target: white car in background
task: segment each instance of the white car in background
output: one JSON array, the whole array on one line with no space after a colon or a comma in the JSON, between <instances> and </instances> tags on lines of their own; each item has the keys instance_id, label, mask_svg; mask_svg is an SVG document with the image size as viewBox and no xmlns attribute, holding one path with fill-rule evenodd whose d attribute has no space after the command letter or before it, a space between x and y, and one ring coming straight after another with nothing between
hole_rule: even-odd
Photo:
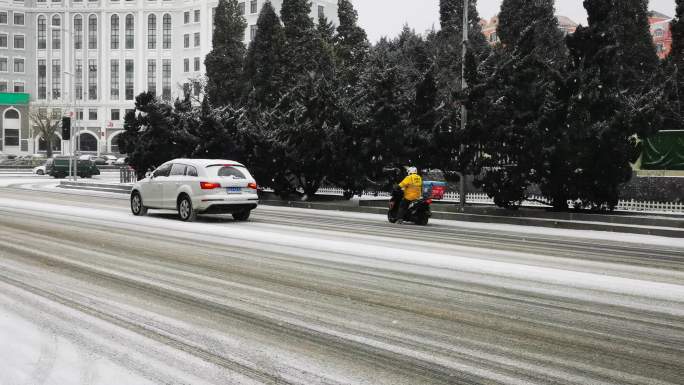
<instances>
[{"instance_id":1,"label":"white car in background","mask_svg":"<svg viewBox=\"0 0 684 385\"><path fill-rule=\"evenodd\" d=\"M46 164L43 164L43 165L33 168L33 174L40 175L45 175L46 173Z\"/></svg>"},{"instance_id":2,"label":"white car in background","mask_svg":"<svg viewBox=\"0 0 684 385\"><path fill-rule=\"evenodd\" d=\"M137 216L147 215L147 209L177 210L182 221L194 221L198 214L232 214L235 220L245 221L249 218L251 211L258 206L257 183L245 166L235 161L227 160L177 159L165 163L144 179L137 182L133 187L130 200L132 213Z\"/></svg>"}]
</instances>

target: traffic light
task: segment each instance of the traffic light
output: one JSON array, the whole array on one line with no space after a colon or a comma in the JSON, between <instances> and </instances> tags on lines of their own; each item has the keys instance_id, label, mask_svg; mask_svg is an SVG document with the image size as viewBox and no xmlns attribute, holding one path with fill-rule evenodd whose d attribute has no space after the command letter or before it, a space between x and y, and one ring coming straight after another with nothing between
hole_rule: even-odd
<instances>
[{"instance_id":1,"label":"traffic light","mask_svg":"<svg viewBox=\"0 0 684 385\"><path fill-rule=\"evenodd\" d=\"M69 117L63 117L62 120L62 139L65 140L70 140L71 134L71 118Z\"/></svg>"}]
</instances>

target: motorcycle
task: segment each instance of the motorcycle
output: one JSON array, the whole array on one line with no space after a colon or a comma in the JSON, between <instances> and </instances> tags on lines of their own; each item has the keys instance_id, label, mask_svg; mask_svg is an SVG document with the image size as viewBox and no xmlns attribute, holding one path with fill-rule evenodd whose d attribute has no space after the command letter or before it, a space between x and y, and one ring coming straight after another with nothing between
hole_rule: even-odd
<instances>
[{"instance_id":1,"label":"motorcycle","mask_svg":"<svg viewBox=\"0 0 684 385\"><path fill-rule=\"evenodd\" d=\"M418 225L424 226L428 224L429 219L432 215L431 210L432 199L421 198L410 203L408 208L405 213L403 221L412 222ZM403 190L397 186L395 186L389 204L388 219L390 223L396 223L399 218L397 218L399 207L404 195Z\"/></svg>"}]
</instances>

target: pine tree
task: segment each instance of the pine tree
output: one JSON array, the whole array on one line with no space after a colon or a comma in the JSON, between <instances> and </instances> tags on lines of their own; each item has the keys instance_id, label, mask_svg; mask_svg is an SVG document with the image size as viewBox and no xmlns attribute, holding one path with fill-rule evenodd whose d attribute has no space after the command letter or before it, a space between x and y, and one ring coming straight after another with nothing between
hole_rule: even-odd
<instances>
[{"instance_id":1,"label":"pine tree","mask_svg":"<svg viewBox=\"0 0 684 385\"><path fill-rule=\"evenodd\" d=\"M333 66L331 52L319 34L310 15L312 3L307 0L284 0L281 9L281 19L284 25L285 45L284 59L283 63L284 71L288 74L287 85L290 88L294 87L312 72L329 76L333 71Z\"/></svg>"},{"instance_id":2,"label":"pine tree","mask_svg":"<svg viewBox=\"0 0 684 385\"><path fill-rule=\"evenodd\" d=\"M214 16L213 49L205 59L205 63L207 75L207 91L211 103L215 106L223 106L237 103L242 96L244 86L242 73L246 48L243 43L244 35L247 24L240 12L237 0L220 0Z\"/></svg>"},{"instance_id":3,"label":"pine tree","mask_svg":"<svg viewBox=\"0 0 684 385\"><path fill-rule=\"evenodd\" d=\"M654 132L664 123L659 105L664 99L664 91L658 65L658 61L648 29L646 3L640 0L608 2L601 0L586 0L584 4L589 16L589 27L581 27L567 40L570 53L569 101L567 123L568 131L576 145L576 153L569 160L570 164L568 168L574 170L572 182L582 206L587 206L597 209L613 209L618 202L620 184L628 181L632 174L630 163L635 161L639 152L637 136L643 138Z\"/></svg>"},{"instance_id":4,"label":"pine tree","mask_svg":"<svg viewBox=\"0 0 684 385\"><path fill-rule=\"evenodd\" d=\"M463 27L463 0L440 0L440 19L441 29L432 40L437 59L437 72L436 79L440 92L440 97L449 104L453 104L454 100L461 91L461 75ZM468 53L477 62L484 60L490 51L480 24L480 19L477 9L477 0L469 0L468 18L469 22L468 29Z\"/></svg>"},{"instance_id":5,"label":"pine tree","mask_svg":"<svg viewBox=\"0 0 684 385\"><path fill-rule=\"evenodd\" d=\"M329 21L325 15L320 15L318 21L317 27L318 35L323 39L324 43L332 47L334 43L335 37L335 33L336 29L332 21Z\"/></svg>"},{"instance_id":6,"label":"pine tree","mask_svg":"<svg viewBox=\"0 0 684 385\"><path fill-rule=\"evenodd\" d=\"M135 110L129 111L124 117L124 132L117 137L121 152L128 154L128 162L136 171L138 178L143 178L148 169L152 169L171 159L186 155L178 144L178 127L174 125L174 112L172 107L157 100L152 94L146 92L136 96Z\"/></svg>"},{"instance_id":7,"label":"pine tree","mask_svg":"<svg viewBox=\"0 0 684 385\"><path fill-rule=\"evenodd\" d=\"M273 107L280 98L283 91L282 86L284 74L283 69L283 57L285 40L282 26L279 18L270 2L266 2L263 6L257 22L257 34L250 44L245 63L244 75L247 85L244 100L257 108L261 106L268 108Z\"/></svg>"},{"instance_id":8,"label":"pine tree","mask_svg":"<svg viewBox=\"0 0 684 385\"><path fill-rule=\"evenodd\" d=\"M338 0L338 10L339 24L335 38L334 45L334 49L337 71L340 83L345 95L351 95L358 84L360 76L362 72L365 61L368 56L370 48L366 33L362 28L358 26L358 16L350 0Z\"/></svg>"},{"instance_id":9,"label":"pine tree","mask_svg":"<svg viewBox=\"0 0 684 385\"><path fill-rule=\"evenodd\" d=\"M334 85L327 77L310 73L305 81L285 96L274 113L273 130L276 142L286 149L285 161L279 167L285 167L295 186L303 190L306 198L313 196L327 177L331 175L334 168L335 140L336 132L339 128L337 101Z\"/></svg>"},{"instance_id":10,"label":"pine tree","mask_svg":"<svg viewBox=\"0 0 684 385\"><path fill-rule=\"evenodd\" d=\"M562 136L563 128L561 116L564 106L558 93L562 88L564 78L562 74L566 53L558 23L553 13L553 1L504 0L500 15L499 33L503 43L484 65L490 71L483 76L484 82L473 87L469 96L470 123L464 136L474 140L479 150L475 165L476 180L498 205L505 207L517 207L528 197L528 188L534 184L550 185L555 172L550 161L557 145L557 138ZM552 191L554 196L550 197L558 210L568 206L564 185Z\"/></svg>"},{"instance_id":11,"label":"pine tree","mask_svg":"<svg viewBox=\"0 0 684 385\"><path fill-rule=\"evenodd\" d=\"M355 142L360 144L357 161L364 166L365 176L371 180L382 183L384 178L383 168L389 166L405 166L408 161L408 155L404 146L406 133L408 128L410 106L414 99L407 91L411 88L400 65L400 52L395 43L383 39L372 49L366 68L361 79L360 93L356 99L356 104L351 108L360 110L363 119Z\"/></svg>"}]
</instances>

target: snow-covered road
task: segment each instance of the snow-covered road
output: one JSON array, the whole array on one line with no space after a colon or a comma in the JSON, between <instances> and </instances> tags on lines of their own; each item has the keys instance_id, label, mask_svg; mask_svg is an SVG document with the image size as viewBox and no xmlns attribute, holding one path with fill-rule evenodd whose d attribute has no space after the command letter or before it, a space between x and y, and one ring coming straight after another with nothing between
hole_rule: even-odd
<instances>
[{"instance_id":1,"label":"snow-covered road","mask_svg":"<svg viewBox=\"0 0 684 385\"><path fill-rule=\"evenodd\" d=\"M158 213L144 219L130 216L125 199L0 188L0 384L462 384L682 384L684 366L684 241L677 239L439 222L427 228L387 225L381 216L260 207L248 224L211 216L192 224L178 222L172 214Z\"/></svg>"}]
</instances>

